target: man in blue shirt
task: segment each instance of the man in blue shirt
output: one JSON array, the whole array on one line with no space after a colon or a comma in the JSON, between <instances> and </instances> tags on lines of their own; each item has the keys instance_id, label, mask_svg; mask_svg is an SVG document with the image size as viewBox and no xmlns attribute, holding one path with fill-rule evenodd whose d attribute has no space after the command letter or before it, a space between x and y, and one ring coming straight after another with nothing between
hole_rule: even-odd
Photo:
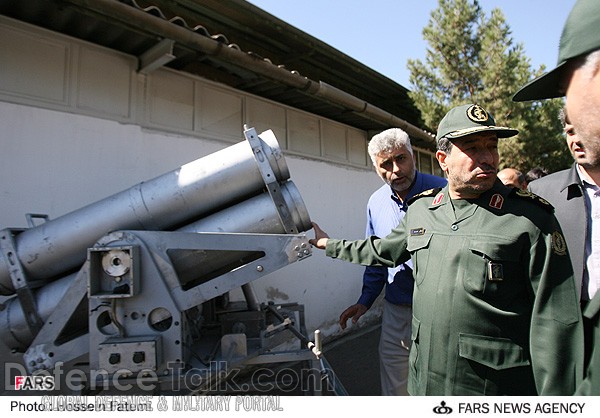
<instances>
[{"instance_id":1,"label":"man in blue shirt","mask_svg":"<svg viewBox=\"0 0 600 418\"><path fill-rule=\"evenodd\" d=\"M357 303L349 307L341 314L339 323L343 330L347 322L351 317L354 324L370 308L385 286L385 293L379 349L382 395L407 395L408 357L411 339L412 303L413 288L412 265L410 260L396 268L376 267L366 267L363 277L362 293ZM420 173L416 170L410 140L406 132L397 128L392 128L375 135L369 143L368 150L376 171L385 183L382 187L373 193L368 202L366 236L386 237L400 222L407 211L407 200L413 196L431 188L443 187L448 183L445 179L432 175Z\"/></svg>"}]
</instances>

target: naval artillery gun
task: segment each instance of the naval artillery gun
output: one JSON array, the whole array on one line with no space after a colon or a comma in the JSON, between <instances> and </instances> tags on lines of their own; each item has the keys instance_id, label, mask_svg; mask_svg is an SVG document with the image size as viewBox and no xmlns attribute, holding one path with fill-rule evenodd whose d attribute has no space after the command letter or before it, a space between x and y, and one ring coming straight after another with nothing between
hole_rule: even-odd
<instances>
[{"instance_id":1,"label":"naval artillery gun","mask_svg":"<svg viewBox=\"0 0 600 418\"><path fill-rule=\"evenodd\" d=\"M62 368L61 377L76 376L79 382L64 382L56 389L91 393L126 388L149 390L153 393L200 393L209 391L232 372L259 364L287 361L313 361L320 356L319 346L305 338L302 304L260 304L250 282L311 255L311 248L303 232L311 228L309 215L293 182L275 136L269 130L258 135L253 128L244 128L245 141L199 159L177 169L65 215L25 229L0 230L0 295L13 296L5 301L0 316L0 332L5 345L20 356L28 374L47 374ZM228 292L241 287L246 302L228 302ZM295 349L274 350L293 336L301 342Z\"/></svg>"}]
</instances>

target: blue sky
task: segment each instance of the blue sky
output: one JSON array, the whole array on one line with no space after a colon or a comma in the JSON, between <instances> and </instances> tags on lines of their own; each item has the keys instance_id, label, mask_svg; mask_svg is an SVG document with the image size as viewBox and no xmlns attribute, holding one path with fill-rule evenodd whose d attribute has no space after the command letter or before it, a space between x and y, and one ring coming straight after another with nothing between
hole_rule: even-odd
<instances>
[{"instance_id":1,"label":"blue sky","mask_svg":"<svg viewBox=\"0 0 600 418\"><path fill-rule=\"evenodd\" d=\"M422 30L428 23L431 11L437 7L438 0L248 0L253 4L356 59L410 89L408 70L406 64L408 59L424 59L427 45L422 38ZM549 70L555 66L558 54L558 44L564 21L576 0L478 0L487 16L493 8L501 8L512 31L513 42L522 44L535 69L544 63Z\"/></svg>"}]
</instances>

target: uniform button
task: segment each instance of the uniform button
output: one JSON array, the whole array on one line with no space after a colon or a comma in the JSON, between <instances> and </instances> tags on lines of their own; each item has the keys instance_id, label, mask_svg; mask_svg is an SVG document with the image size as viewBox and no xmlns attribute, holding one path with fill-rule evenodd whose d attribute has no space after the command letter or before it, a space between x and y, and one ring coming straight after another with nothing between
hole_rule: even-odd
<instances>
[{"instance_id":1,"label":"uniform button","mask_svg":"<svg viewBox=\"0 0 600 418\"><path fill-rule=\"evenodd\" d=\"M452 231L457 231L459 229L458 225L454 224L451 226Z\"/></svg>"}]
</instances>

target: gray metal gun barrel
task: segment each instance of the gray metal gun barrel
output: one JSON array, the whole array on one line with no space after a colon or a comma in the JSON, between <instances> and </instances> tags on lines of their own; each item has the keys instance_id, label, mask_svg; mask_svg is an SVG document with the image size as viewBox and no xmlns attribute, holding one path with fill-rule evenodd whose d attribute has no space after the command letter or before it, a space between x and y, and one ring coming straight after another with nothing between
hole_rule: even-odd
<instances>
[{"instance_id":1,"label":"gray metal gun barrel","mask_svg":"<svg viewBox=\"0 0 600 418\"><path fill-rule=\"evenodd\" d=\"M62 216L25 231L15 236L16 254L10 255L19 259L27 276L39 281L57 278L85 262L87 248L91 246L101 237L112 231L121 230L166 230L190 223L205 214L209 214L258 194L264 189L265 183L255 157L267 159L277 180L284 181L289 178L289 171L276 139L270 130L259 135L262 150L253 149L249 143L244 141L184 165L175 170ZM0 255L0 295L12 295L15 291L10 274L10 267L15 262Z\"/></svg>"},{"instance_id":2,"label":"gray metal gun barrel","mask_svg":"<svg viewBox=\"0 0 600 418\"><path fill-rule=\"evenodd\" d=\"M17 296L14 296L3 303L2 311L0 311L0 337L6 346L11 349L20 350L25 350L33 340L35 336L28 325L26 317L21 302ZM45 321L56 308L77 275L76 273L70 275L54 281L35 291L35 297L37 310L37 314ZM75 317L81 322L76 329L84 329L87 323L87 306L82 306L80 314Z\"/></svg>"},{"instance_id":3,"label":"gray metal gun barrel","mask_svg":"<svg viewBox=\"0 0 600 418\"><path fill-rule=\"evenodd\" d=\"M263 193L180 228L179 232L224 232L267 233L278 234L287 232L285 226L280 220L278 210L268 193ZM0 336L7 346L14 349L26 349L34 337L29 328L20 301L16 295L4 303L4 308L0 313ZM48 284L37 290L35 296L39 314L44 321L52 313L74 279L77 274L72 274ZM181 275L180 280L184 282L192 279L199 275L205 274L218 267L230 263L230 256L226 253L222 253L217 257L199 260L198 256L180 258L173 261ZM309 215L299 192L291 180L281 185L281 192L286 205L298 230L305 231L311 228ZM81 317L84 325L87 320L87 311L83 311Z\"/></svg>"},{"instance_id":4,"label":"gray metal gun barrel","mask_svg":"<svg viewBox=\"0 0 600 418\"><path fill-rule=\"evenodd\" d=\"M191 223L179 229L180 232L232 232L255 233L286 233L286 229L280 218L277 208L267 192L245 201ZM286 206L291 215L291 219L299 231L306 231L312 228L310 217L298 190L292 180L280 185L281 193Z\"/></svg>"}]
</instances>

